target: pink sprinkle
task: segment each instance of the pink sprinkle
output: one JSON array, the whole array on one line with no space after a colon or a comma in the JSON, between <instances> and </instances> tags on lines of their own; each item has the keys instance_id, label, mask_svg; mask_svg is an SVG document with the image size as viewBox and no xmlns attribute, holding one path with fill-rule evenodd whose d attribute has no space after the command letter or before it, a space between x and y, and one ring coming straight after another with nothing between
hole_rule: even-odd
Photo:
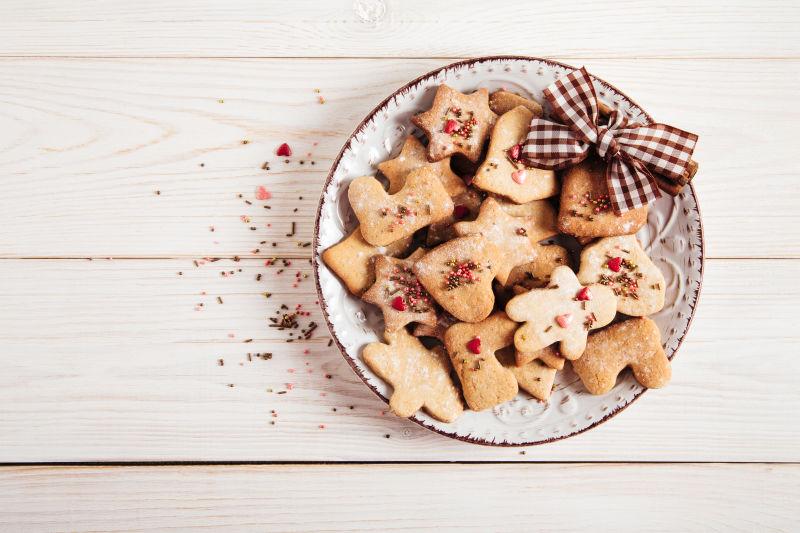
<instances>
[{"instance_id":1,"label":"pink sprinkle","mask_svg":"<svg viewBox=\"0 0 800 533\"><path fill-rule=\"evenodd\" d=\"M271 199L272 196L270 192L266 190L267 189L263 186L258 186L256 189L256 199L261 200L267 200Z\"/></svg>"},{"instance_id":2,"label":"pink sprinkle","mask_svg":"<svg viewBox=\"0 0 800 533\"><path fill-rule=\"evenodd\" d=\"M296 370L294 368L290 368L286 370L288 371L286 372L290 373L294 373Z\"/></svg>"},{"instance_id":3,"label":"pink sprinkle","mask_svg":"<svg viewBox=\"0 0 800 533\"><path fill-rule=\"evenodd\" d=\"M307 368L307 373L311 374L312 372L313 374L313 369L309 368L308 370Z\"/></svg>"},{"instance_id":4,"label":"pink sprinkle","mask_svg":"<svg viewBox=\"0 0 800 533\"><path fill-rule=\"evenodd\" d=\"M326 427L326 425L324 424L320 424L319 427L321 429L325 429Z\"/></svg>"},{"instance_id":5,"label":"pink sprinkle","mask_svg":"<svg viewBox=\"0 0 800 533\"><path fill-rule=\"evenodd\" d=\"M271 228L272 224L271 226L271 223L267 223L267 227L270 228Z\"/></svg>"},{"instance_id":6,"label":"pink sprinkle","mask_svg":"<svg viewBox=\"0 0 800 533\"><path fill-rule=\"evenodd\" d=\"M517 170L511 174L512 180L518 184L523 184L526 180L527 176L526 171L522 170Z\"/></svg>"},{"instance_id":7,"label":"pink sprinkle","mask_svg":"<svg viewBox=\"0 0 800 533\"><path fill-rule=\"evenodd\" d=\"M294 384L292 383L286 383L286 386L287 390L292 390L294 388Z\"/></svg>"},{"instance_id":8,"label":"pink sprinkle","mask_svg":"<svg viewBox=\"0 0 800 533\"><path fill-rule=\"evenodd\" d=\"M304 354L309 354L310 352L310 350L309 349L305 349L304 352Z\"/></svg>"},{"instance_id":9,"label":"pink sprinkle","mask_svg":"<svg viewBox=\"0 0 800 533\"><path fill-rule=\"evenodd\" d=\"M200 293L201 295L205 295L208 293L205 291L201 291Z\"/></svg>"},{"instance_id":10,"label":"pink sprinkle","mask_svg":"<svg viewBox=\"0 0 800 533\"><path fill-rule=\"evenodd\" d=\"M323 392L322 393L321 391L320 396L323 397L327 396L327 393Z\"/></svg>"},{"instance_id":11,"label":"pink sprinkle","mask_svg":"<svg viewBox=\"0 0 800 533\"><path fill-rule=\"evenodd\" d=\"M233 333L228 333L228 337L230 338L234 338L235 336L235 334Z\"/></svg>"}]
</instances>

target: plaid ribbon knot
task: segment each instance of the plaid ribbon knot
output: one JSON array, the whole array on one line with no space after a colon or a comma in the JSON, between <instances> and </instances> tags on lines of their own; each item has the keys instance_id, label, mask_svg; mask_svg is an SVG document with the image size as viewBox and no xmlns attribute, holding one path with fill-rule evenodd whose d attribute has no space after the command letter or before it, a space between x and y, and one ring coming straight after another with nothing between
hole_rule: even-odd
<instances>
[{"instance_id":1,"label":"plaid ribbon knot","mask_svg":"<svg viewBox=\"0 0 800 533\"><path fill-rule=\"evenodd\" d=\"M532 120L527 138L523 144L521 156L532 167L553 170L563 169L578 163L588 156L592 145L598 154L607 161L606 177L611 203L617 214L646 205L661 196L653 172L678 180L683 175L690 160L697 141L697 135L664 124L654 123L649 124L629 123L622 113L613 111L606 124L600 123L597 98L591 78L585 68L581 68L558 80L544 91L545 98L551 106L553 114L561 123L538 118Z\"/></svg>"}]
</instances>

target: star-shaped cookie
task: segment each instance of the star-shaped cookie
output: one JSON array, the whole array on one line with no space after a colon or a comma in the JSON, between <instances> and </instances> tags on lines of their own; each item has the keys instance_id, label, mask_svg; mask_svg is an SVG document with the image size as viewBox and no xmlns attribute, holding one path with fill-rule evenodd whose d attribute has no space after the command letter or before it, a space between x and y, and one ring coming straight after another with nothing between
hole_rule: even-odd
<instances>
[{"instance_id":1,"label":"star-shaped cookie","mask_svg":"<svg viewBox=\"0 0 800 533\"><path fill-rule=\"evenodd\" d=\"M414 261L379 256L375 260L375 270L376 282L361 296L364 301L377 305L382 310L386 332L395 332L413 321L435 327L437 320L433 300L417 279L412 269Z\"/></svg>"},{"instance_id":2,"label":"star-shaped cookie","mask_svg":"<svg viewBox=\"0 0 800 533\"><path fill-rule=\"evenodd\" d=\"M497 201L492 198L487 198L481 206L478 218L471 222L458 222L454 227L456 234L462 236L477 234L482 235L498 248L499 254L495 259L497 263L497 279L501 284L505 284L510 273L514 267L534 260L537 255L539 228L533 217L515 217L506 213Z\"/></svg>"},{"instance_id":3,"label":"star-shaped cookie","mask_svg":"<svg viewBox=\"0 0 800 533\"><path fill-rule=\"evenodd\" d=\"M439 161L446 157L456 153L462 154L472 161L477 162L480 157L485 139L489 134L497 118L489 107L487 89L482 89L470 94L464 94L442 84L437 91L431 109L413 117L411 121L426 133L428 140L428 160Z\"/></svg>"},{"instance_id":4,"label":"star-shaped cookie","mask_svg":"<svg viewBox=\"0 0 800 533\"><path fill-rule=\"evenodd\" d=\"M617 311L632 316L646 316L660 311L664 306L666 283L663 274L642 248L634 235L602 238L582 250L578 278L582 284L599 283L612 289L617 297Z\"/></svg>"},{"instance_id":5,"label":"star-shaped cookie","mask_svg":"<svg viewBox=\"0 0 800 533\"><path fill-rule=\"evenodd\" d=\"M414 233L418 229L445 218L452 214L454 207L453 201L432 169L428 167L422 167L408 174L403 188L393 195L389 195L378 180L371 176L360 177L353 180L348 187L348 199L356 217L359 221L362 235L367 242L378 246L387 244Z\"/></svg>"},{"instance_id":6,"label":"star-shaped cookie","mask_svg":"<svg viewBox=\"0 0 800 533\"><path fill-rule=\"evenodd\" d=\"M472 324L466 323L459 323L452 326L445 332L445 344L454 368L460 380L465 399L469 407L477 412L513 399L518 391L517 381L511 371L500 364L495 354L499 350L512 344L517 325L500 310L481 322Z\"/></svg>"},{"instance_id":7,"label":"star-shaped cookie","mask_svg":"<svg viewBox=\"0 0 800 533\"><path fill-rule=\"evenodd\" d=\"M567 359L574 360L581 356L586 346L588 332L609 324L616 314L616 297L610 288L597 284L586 286L581 285L573 271L567 266L560 266L553 271L549 285L545 288L535 289L512 298L505 307L510 319L526 323L518 329L515 335L515 347L522 352L533 352L560 341L559 352Z\"/></svg>"},{"instance_id":8,"label":"star-shaped cookie","mask_svg":"<svg viewBox=\"0 0 800 533\"><path fill-rule=\"evenodd\" d=\"M368 344L364 349L362 356L366 364L380 377L393 386L394 390L390 400L390 408L397 416L410 417L421 408L435 418L444 422L452 422L464 411L460 395L450 376L450 364L443 350L427 350L420 341L402 328L394 332L385 332L386 344L377 342Z\"/></svg>"},{"instance_id":9,"label":"star-shaped cookie","mask_svg":"<svg viewBox=\"0 0 800 533\"><path fill-rule=\"evenodd\" d=\"M538 199L547 198L558 194L559 188L558 182L553 171L527 167L520 158L521 150L520 146L526 137L533 114L526 107L519 106L499 117L493 129L489 146L485 159L476 172L473 183L478 188L504 196L519 204Z\"/></svg>"},{"instance_id":10,"label":"star-shaped cookie","mask_svg":"<svg viewBox=\"0 0 800 533\"><path fill-rule=\"evenodd\" d=\"M463 180L452 171L450 165L450 156L434 163L429 163L426 156L426 147L415 137L410 135L406 139L400 153L396 158L382 162L377 167L389 182L388 191L391 195L402 189L408 174L412 171L424 166L429 166L439 178L450 196L454 197L466 191L467 188Z\"/></svg>"}]
</instances>

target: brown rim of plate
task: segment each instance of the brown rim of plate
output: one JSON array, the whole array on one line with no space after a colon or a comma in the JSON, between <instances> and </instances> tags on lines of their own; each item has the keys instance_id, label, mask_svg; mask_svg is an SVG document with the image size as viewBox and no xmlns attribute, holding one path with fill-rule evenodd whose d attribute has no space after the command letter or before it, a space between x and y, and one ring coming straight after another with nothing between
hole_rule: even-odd
<instances>
[{"instance_id":1,"label":"brown rim of plate","mask_svg":"<svg viewBox=\"0 0 800 533\"><path fill-rule=\"evenodd\" d=\"M328 308L322 292L319 277L320 261L318 247L320 219L324 196L343 155L350 147L355 137L362 133L368 123L382 108L399 95L404 94L427 79L447 70L491 61L508 60L536 61L568 69L577 69L573 66L552 60L527 56L500 55L496 56L484 56L460 61L443 66L420 76L395 91L372 109L358 125L343 146L332 165L322 189L316 215L312 247L313 251L312 260L316 287L322 313L332 338L344 359L367 387L388 405L389 401L369 382L355 363L348 355L335 332L329 318ZM480 438L460 436L428 425L414 415L407 419L429 430L453 439L486 446L515 447L536 446L561 440L580 434L596 427L620 413L642 396L648 389L643 387L630 401L613 409L606 415L588 426L570 433L541 440L521 443L495 442ZM695 291L695 302L683 333L670 359L676 355L692 323L699 300L704 270L704 254L705 240L699 203L692 181L688 185L695 201L699 224L700 250L700 278ZM654 119L632 99L609 83L591 74L592 79L619 95L621 99L640 110L649 121Z\"/></svg>"}]
</instances>

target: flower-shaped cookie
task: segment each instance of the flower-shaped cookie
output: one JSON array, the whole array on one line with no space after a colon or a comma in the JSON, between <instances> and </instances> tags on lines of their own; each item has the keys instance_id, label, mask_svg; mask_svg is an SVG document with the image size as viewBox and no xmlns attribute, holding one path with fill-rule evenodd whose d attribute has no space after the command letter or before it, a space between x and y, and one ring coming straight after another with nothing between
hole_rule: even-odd
<instances>
[{"instance_id":1,"label":"flower-shaped cookie","mask_svg":"<svg viewBox=\"0 0 800 533\"><path fill-rule=\"evenodd\" d=\"M473 162L478 162L484 142L496 120L496 115L489 109L487 89L481 89L471 94L464 94L442 84L437 90L432 107L427 111L411 118L412 122L426 133L429 140L428 149L428 160L438 161L452 154L461 153Z\"/></svg>"},{"instance_id":2,"label":"flower-shaped cookie","mask_svg":"<svg viewBox=\"0 0 800 533\"><path fill-rule=\"evenodd\" d=\"M515 332L515 347L522 352L533 352L560 341L559 351L565 358L573 360L581 356L586 346L588 332L610 323L616 313L616 298L612 290L600 284L585 286L581 285L573 271L567 266L562 266L555 269L551 276L550 285L540 289L534 289L511 299L505 307L510 319L526 323Z\"/></svg>"},{"instance_id":3,"label":"flower-shaped cookie","mask_svg":"<svg viewBox=\"0 0 800 533\"><path fill-rule=\"evenodd\" d=\"M376 374L394 387L390 402L390 409L400 417L409 417L422 408L435 418L444 422L452 422L463 412L463 405L459 393L450 376L450 366L447 354L442 350L427 350L420 341L402 328L394 332L385 332L386 344L377 342L369 344L363 350L363 358L366 363Z\"/></svg>"},{"instance_id":4,"label":"flower-shaped cookie","mask_svg":"<svg viewBox=\"0 0 800 533\"><path fill-rule=\"evenodd\" d=\"M386 332L392 332L402 328L413 321L431 326L436 326L437 320L433 300L418 280L412 270L414 260L404 260L380 256L375 259L375 270L376 282L362 296L363 300L378 306L382 310Z\"/></svg>"}]
</instances>

